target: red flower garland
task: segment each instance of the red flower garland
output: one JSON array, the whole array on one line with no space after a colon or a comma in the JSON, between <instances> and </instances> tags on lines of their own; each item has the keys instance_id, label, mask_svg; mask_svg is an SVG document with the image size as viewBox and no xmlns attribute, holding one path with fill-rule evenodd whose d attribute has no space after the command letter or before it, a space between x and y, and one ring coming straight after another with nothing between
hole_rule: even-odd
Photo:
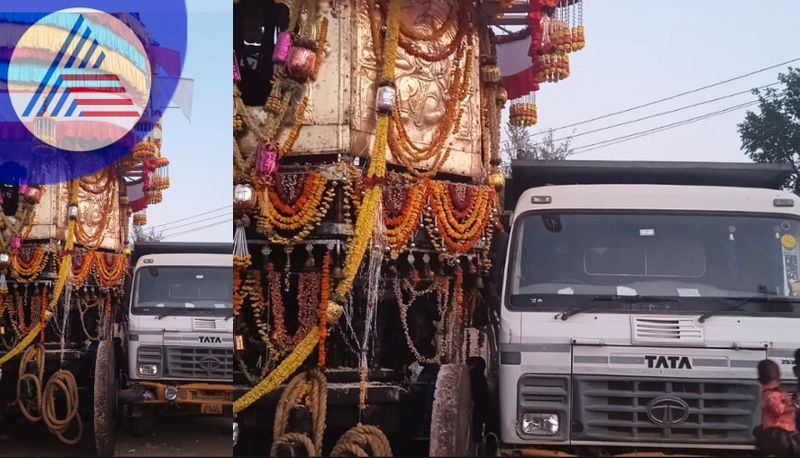
<instances>
[{"instance_id":1,"label":"red flower garland","mask_svg":"<svg viewBox=\"0 0 800 458\"><path fill-rule=\"evenodd\" d=\"M326 362L326 349L327 325L327 311L330 294L330 268L331 258L330 253L326 250L322 263L322 270L319 317L319 334L318 367L324 369Z\"/></svg>"}]
</instances>

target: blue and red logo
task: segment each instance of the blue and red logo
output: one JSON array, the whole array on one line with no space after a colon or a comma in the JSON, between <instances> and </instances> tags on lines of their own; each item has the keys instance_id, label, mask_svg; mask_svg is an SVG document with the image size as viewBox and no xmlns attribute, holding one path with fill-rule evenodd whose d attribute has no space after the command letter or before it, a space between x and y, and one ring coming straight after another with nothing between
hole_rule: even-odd
<instances>
[{"instance_id":1,"label":"blue and red logo","mask_svg":"<svg viewBox=\"0 0 800 458\"><path fill-rule=\"evenodd\" d=\"M77 8L74 2L50 0L34 6L26 1L25 11L0 13L0 29L6 29L0 37L11 37L14 43L0 43L0 182L11 183L23 182L41 184L66 180L91 173L116 161L149 135L170 102L180 78L186 42L186 14L184 1L85 1ZM52 7L65 7L47 13L29 11L45 5ZM131 7L141 10L133 13L121 12Z\"/></svg>"}]
</instances>

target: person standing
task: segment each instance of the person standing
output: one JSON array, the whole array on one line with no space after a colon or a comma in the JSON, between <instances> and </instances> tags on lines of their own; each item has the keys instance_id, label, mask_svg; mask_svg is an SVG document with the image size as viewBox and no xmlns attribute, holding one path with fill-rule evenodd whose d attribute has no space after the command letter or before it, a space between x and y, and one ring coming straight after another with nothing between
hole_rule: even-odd
<instances>
[{"instance_id":1,"label":"person standing","mask_svg":"<svg viewBox=\"0 0 800 458\"><path fill-rule=\"evenodd\" d=\"M773 360L766 359L759 362L757 368L759 381L762 387L761 396L762 422L760 429L756 434L756 446L762 453L779 456L800 456L800 436L797 432L796 423L796 407L792 395L781 390L780 385L780 368Z\"/></svg>"}]
</instances>

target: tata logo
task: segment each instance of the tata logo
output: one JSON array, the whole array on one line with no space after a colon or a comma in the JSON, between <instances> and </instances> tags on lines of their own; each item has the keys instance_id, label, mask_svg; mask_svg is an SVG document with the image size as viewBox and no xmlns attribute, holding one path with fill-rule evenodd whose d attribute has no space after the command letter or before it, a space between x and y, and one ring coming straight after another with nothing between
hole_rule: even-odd
<instances>
[{"instance_id":1,"label":"tata logo","mask_svg":"<svg viewBox=\"0 0 800 458\"><path fill-rule=\"evenodd\" d=\"M216 336L199 336L198 338L200 343L203 344L221 344L222 342L220 337Z\"/></svg>"},{"instance_id":2,"label":"tata logo","mask_svg":"<svg viewBox=\"0 0 800 458\"><path fill-rule=\"evenodd\" d=\"M203 358L198 362L200 367L208 371L212 371L219 368L221 364L217 358L211 356L207 356Z\"/></svg>"},{"instance_id":3,"label":"tata logo","mask_svg":"<svg viewBox=\"0 0 800 458\"><path fill-rule=\"evenodd\" d=\"M152 84L152 73L147 53L141 41L127 25L110 14L96 10L83 8L62 10L44 17L30 27L17 43L9 65L8 87L10 99L20 121L39 140L54 147L71 151L92 151L115 143L133 130L148 106Z\"/></svg>"},{"instance_id":4,"label":"tata logo","mask_svg":"<svg viewBox=\"0 0 800 458\"><path fill-rule=\"evenodd\" d=\"M662 396L654 399L647 404L646 411L648 418L652 423L663 426L673 426L681 424L688 419L690 411L689 405L683 400L674 396Z\"/></svg>"},{"instance_id":5,"label":"tata logo","mask_svg":"<svg viewBox=\"0 0 800 458\"><path fill-rule=\"evenodd\" d=\"M668 356L646 355L645 358L648 368L661 369L692 369L691 360L685 356Z\"/></svg>"}]
</instances>

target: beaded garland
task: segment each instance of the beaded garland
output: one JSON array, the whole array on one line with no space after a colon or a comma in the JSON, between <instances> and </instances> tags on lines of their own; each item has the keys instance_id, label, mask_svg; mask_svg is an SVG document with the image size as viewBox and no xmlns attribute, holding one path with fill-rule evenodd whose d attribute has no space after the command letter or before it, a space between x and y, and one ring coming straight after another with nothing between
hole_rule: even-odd
<instances>
[{"instance_id":1,"label":"beaded garland","mask_svg":"<svg viewBox=\"0 0 800 458\"><path fill-rule=\"evenodd\" d=\"M297 284L298 304L298 328L290 336L285 326L285 310L282 293L280 288L281 282L280 273L275 271L273 264L269 263L267 267L267 279L269 286L271 307L273 315L273 340L278 350L283 353L288 353L302 340L317 320L316 313L318 305L320 288L320 275L316 272L297 274L298 280Z\"/></svg>"}]
</instances>

